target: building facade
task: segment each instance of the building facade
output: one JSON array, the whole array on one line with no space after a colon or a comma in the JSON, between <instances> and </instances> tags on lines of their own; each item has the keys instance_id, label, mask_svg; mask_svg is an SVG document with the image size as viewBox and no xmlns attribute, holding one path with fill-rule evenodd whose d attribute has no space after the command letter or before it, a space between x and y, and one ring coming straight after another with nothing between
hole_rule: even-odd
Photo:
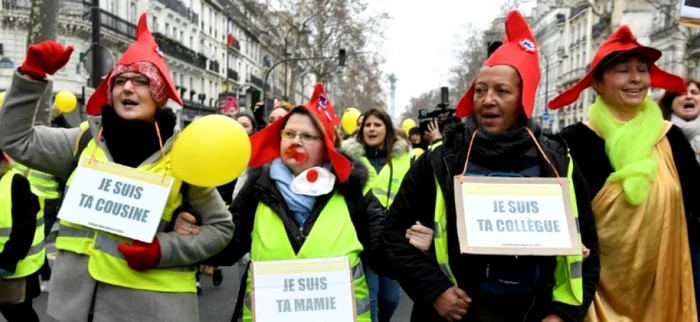
<instances>
[{"instance_id":1,"label":"building facade","mask_svg":"<svg viewBox=\"0 0 700 322\"><path fill-rule=\"evenodd\" d=\"M279 44L261 42L260 35L271 32L262 28L265 12L239 0L102 0L100 4L101 34L101 45L106 56L114 62L135 40L136 23L140 14L145 11L149 16L149 26L169 68L177 89L185 105L179 107L171 101L167 105L175 110L183 127L199 116L222 113L227 98L234 97L239 110L251 109L262 95L262 78L273 62L280 60ZM68 90L76 94L82 107L92 91L89 86L90 73L86 70L85 61L90 60L91 32L90 1L80 0L62 0L58 22L57 41L76 48L68 64L55 75L53 91ZM26 54L29 19L31 0L0 0L0 92L5 91L10 85L13 70L21 64ZM267 95L271 97L280 92L279 72L275 70L275 76L270 78ZM312 83L308 87L298 89L298 103L310 95ZM84 108L75 110L69 118L75 123L84 118Z\"/></svg>"},{"instance_id":2,"label":"building facade","mask_svg":"<svg viewBox=\"0 0 700 322\"><path fill-rule=\"evenodd\" d=\"M547 107L547 102L558 94L557 89L557 80L560 70L560 59L562 44L562 34L559 30L558 25L563 22L565 14L565 9L553 7L540 3L538 3L534 10L532 16L538 18L534 20L532 29L538 46L541 74L540 82L537 91L535 103L535 107L533 111L533 119L537 122L544 128L553 128L556 122L556 113L552 113Z\"/></svg>"},{"instance_id":3,"label":"building facade","mask_svg":"<svg viewBox=\"0 0 700 322\"><path fill-rule=\"evenodd\" d=\"M538 95L538 108L540 102L551 99L559 93L571 87L588 72L593 55L610 33L623 23L629 25L640 43L650 46L653 25L648 23L654 18L654 6L646 1L612 0L596 0L594 7L586 1L572 7L548 7L549 1L539 1L534 20L538 22L535 30L546 30L541 32L537 31L541 58L545 63L541 65L544 71L549 66L551 71L542 73L550 76L550 81L554 80L555 90L541 90L546 77L542 78ZM583 92L577 101L566 107L548 113L552 120L552 131L558 131L568 125L587 120L587 109L597 96L591 88ZM559 36L547 31L553 20ZM540 120L544 113L544 109L538 110ZM557 46L553 55L551 50L552 46Z\"/></svg>"}]
</instances>

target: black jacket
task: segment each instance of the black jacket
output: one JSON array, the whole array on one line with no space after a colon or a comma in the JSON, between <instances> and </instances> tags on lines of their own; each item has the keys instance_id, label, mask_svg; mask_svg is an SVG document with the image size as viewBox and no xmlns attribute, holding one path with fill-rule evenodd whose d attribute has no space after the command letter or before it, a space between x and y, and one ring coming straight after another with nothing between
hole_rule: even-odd
<instances>
[{"instance_id":1,"label":"black jacket","mask_svg":"<svg viewBox=\"0 0 700 322\"><path fill-rule=\"evenodd\" d=\"M229 209L233 217L233 221L236 227L233 239L225 249L214 257L204 263L213 266L229 266L234 264L244 255L250 251L251 243L251 236L257 205L261 202L272 208L279 216L285 225L288 237L295 252L298 252L312 229L319 215L331 197L332 193L317 197L312 213L306 223L302 234L283 198L270 176L269 165L249 170L248 178L244 186L235 198ZM382 254L380 247L385 214L384 210L372 193L362 196L362 190L369 177L367 168L360 161L353 161L353 168L350 178L344 183L337 183L334 189L343 195L349 208L349 212L359 240L364 248L361 258L364 263L379 271L383 270L378 263Z\"/></svg>"},{"instance_id":2,"label":"black jacket","mask_svg":"<svg viewBox=\"0 0 700 322\"><path fill-rule=\"evenodd\" d=\"M462 172L469 142L464 139L466 129L464 124L459 124L451 131L446 133L443 145L432 151L426 151L423 157L419 158L404 178L401 188L388 213L383 238L384 251L389 265L390 277L397 279L406 293L415 301L411 321L444 321L433 308L433 303L438 296L453 285L439 268L435 257L432 252L424 253L409 244L405 236L405 230L417 221L428 227L434 227L434 219L436 188L435 176L446 198L448 247L451 269L455 274L459 286L472 297L472 307L484 300L475 295L480 293L468 274L462 273L469 270L469 255L460 255L456 225L456 213L453 195L453 176ZM527 319L540 320L549 314L555 314L567 321L582 321L596 291L599 277L599 255L597 233L586 182L575 164L573 178L576 192L581 234L583 242L591 251L590 257L584 261L583 270L584 303L580 308L551 301L551 283L543 286L539 291L547 296L537 296ZM566 174L568 165L567 149L563 140L557 137L548 135L540 135L539 141L545 152L560 174ZM548 177L555 176L550 166L540 157L542 175ZM463 321L478 320L471 316L472 311L468 311Z\"/></svg>"},{"instance_id":3,"label":"black jacket","mask_svg":"<svg viewBox=\"0 0 700 322\"><path fill-rule=\"evenodd\" d=\"M12 227L9 239L5 244L2 252L0 252L0 268L7 271L14 273L18 262L25 258L32 244L35 234L37 226L37 214L40 209L39 203L37 197L31 192L29 180L19 174L15 174L8 172L1 176L9 175L13 175L11 191L12 209Z\"/></svg>"}]
</instances>

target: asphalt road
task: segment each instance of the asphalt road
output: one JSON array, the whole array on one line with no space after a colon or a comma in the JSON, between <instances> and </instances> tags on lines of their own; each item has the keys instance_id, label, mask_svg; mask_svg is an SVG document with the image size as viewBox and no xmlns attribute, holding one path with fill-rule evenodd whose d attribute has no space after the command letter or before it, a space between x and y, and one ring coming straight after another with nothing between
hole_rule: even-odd
<instances>
[{"instance_id":1,"label":"asphalt road","mask_svg":"<svg viewBox=\"0 0 700 322\"><path fill-rule=\"evenodd\" d=\"M202 284L203 291L199 298L199 309L200 321L205 322L230 322L235 305L235 301L239 286L237 271L235 267L223 267L224 281L219 287L213 285L210 276L202 274L200 280ZM392 318L392 322L400 322L409 321L412 303L408 297L404 294L400 303L399 307ZM42 322L53 322L58 321L46 315L47 293L43 293L40 297L34 300L34 307L39 315ZM48 244L47 249L51 261L55 251L52 244ZM6 322L6 321L0 314L0 322Z\"/></svg>"}]
</instances>

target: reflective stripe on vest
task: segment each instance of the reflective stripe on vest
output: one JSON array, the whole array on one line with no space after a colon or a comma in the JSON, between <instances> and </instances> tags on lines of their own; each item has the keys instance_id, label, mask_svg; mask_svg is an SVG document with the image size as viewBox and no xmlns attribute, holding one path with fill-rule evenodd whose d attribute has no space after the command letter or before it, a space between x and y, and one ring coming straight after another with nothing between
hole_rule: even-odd
<instances>
[{"instance_id":1,"label":"reflective stripe on vest","mask_svg":"<svg viewBox=\"0 0 700 322\"><path fill-rule=\"evenodd\" d=\"M299 252L295 254L287 235L284 223L274 211L263 203L259 203L255 214L250 255L251 262L262 261L320 258L342 256L348 256L353 271L354 289L356 303L357 321L362 322L371 322L369 294L366 278L359 255L363 250L363 246L359 241L344 198L341 194L335 193L322 211ZM248 274L243 310L243 321L248 322L253 320L250 302L251 283L252 277Z\"/></svg>"},{"instance_id":2,"label":"reflective stripe on vest","mask_svg":"<svg viewBox=\"0 0 700 322\"><path fill-rule=\"evenodd\" d=\"M38 271L43 265L45 261L44 226L43 211L40 210L36 215L37 224L31 246L24 258L18 261L13 274L3 278L8 279L14 279L28 276ZM0 254L3 250L5 245L9 240L12 229L12 183L15 171L7 171L0 179Z\"/></svg>"},{"instance_id":3,"label":"reflective stripe on vest","mask_svg":"<svg viewBox=\"0 0 700 322\"><path fill-rule=\"evenodd\" d=\"M366 156L361 159L361 160L368 169L370 174L368 184L365 188L365 194L370 187L380 203L384 208L389 208L395 197L398 192L400 186L403 179L410 168L411 164L411 158L410 153L406 153L399 157L395 157L391 159L391 165L385 164L378 174Z\"/></svg>"},{"instance_id":4,"label":"reflective stripe on vest","mask_svg":"<svg viewBox=\"0 0 700 322\"><path fill-rule=\"evenodd\" d=\"M39 197L46 199L57 199L60 197L59 190L59 185L55 177L52 175L31 169L19 163L13 162L13 169L26 178L27 178L30 183L33 193Z\"/></svg>"},{"instance_id":5,"label":"reflective stripe on vest","mask_svg":"<svg viewBox=\"0 0 700 322\"><path fill-rule=\"evenodd\" d=\"M97 281L126 288L171 293L196 293L195 266L152 269L142 272L135 271L129 268L122 254L116 248L121 243L131 243L130 239L99 231L72 223L61 219L58 235L56 239L56 248L61 250L89 256L88 269L91 276ZM182 182L176 179L171 190L157 232L162 232L168 224L174 210L182 204L180 189ZM82 153L83 157L94 154L96 162L109 162L103 150L96 145L92 139ZM152 173L171 175L170 171L165 168L165 161L159 157L154 163L143 165L138 168ZM73 179L74 171L66 182L66 190L68 190ZM166 151L166 160L171 152Z\"/></svg>"},{"instance_id":6,"label":"reflective stripe on vest","mask_svg":"<svg viewBox=\"0 0 700 322\"><path fill-rule=\"evenodd\" d=\"M580 255L575 256L556 256L557 263L554 271L555 283L553 290L552 300L574 306L581 306L583 299L582 272L583 257ZM440 268L451 281L456 285L456 280L449 266L449 257L447 239L446 216L445 200L440 186L435 176L436 192L436 205L434 217L435 223L434 244L437 262ZM572 177L573 169L573 163L569 155L567 175L574 216L578 226L578 210L576 202L576 196ZM579 242L581 242L580 229L578 230Z\"/></svg>"}]
</instances>

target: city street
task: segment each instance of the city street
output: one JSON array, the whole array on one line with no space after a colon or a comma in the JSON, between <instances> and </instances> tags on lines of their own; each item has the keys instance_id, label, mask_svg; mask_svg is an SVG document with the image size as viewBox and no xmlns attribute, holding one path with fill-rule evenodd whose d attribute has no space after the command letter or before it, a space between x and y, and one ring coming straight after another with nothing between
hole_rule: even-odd
<instances>
[{"instance_id":1,"label":"city street","mask_svg":"<svg viewBox=\"0 0 700 322\"><path fill-rule=\"evenodd\" d=\"M203 293L199 298L199 307L200 321L205 322L227 322L231 320L235 304L235 300L238 290L239 284L235 267L224 267L224 282L218 287L213 286L210 276L203 274L201 277L201 282L203 286ZM412 306L409 298L404 294L401 302L392 320L396 322L403 321L409 321ZM34 307L39 315L42 322L52 322L57 321L47 316L46 309L48 294L43 292L40 297L34 300ZM51 259L55 254L55 249L52 243L47 246L47 250ZM6 322L6 321L0 314L0 322Z\"/></svg>"}]
</instances>

